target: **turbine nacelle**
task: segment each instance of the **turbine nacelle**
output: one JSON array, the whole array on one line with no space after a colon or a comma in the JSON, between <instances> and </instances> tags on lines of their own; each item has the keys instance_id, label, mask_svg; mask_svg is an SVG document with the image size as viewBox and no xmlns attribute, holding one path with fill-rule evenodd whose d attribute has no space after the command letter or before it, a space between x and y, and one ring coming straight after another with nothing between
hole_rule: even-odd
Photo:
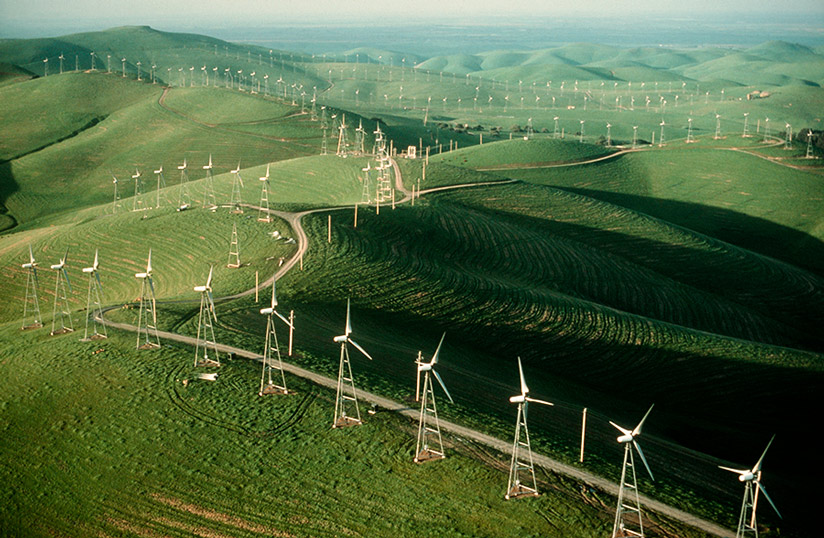
<instances>
[{"instance_id":1,"label":"turbine nacelle","mask_svg":"<svg viewBox=\"0 0 824 538\"><path fill-rule=\"evenodd\" d=\"M344 343L348 340L348 336L346 335L341 335L333 338L334 343ZM263 310L260 311L263 312Z\"/></svg>"}]
</instances>

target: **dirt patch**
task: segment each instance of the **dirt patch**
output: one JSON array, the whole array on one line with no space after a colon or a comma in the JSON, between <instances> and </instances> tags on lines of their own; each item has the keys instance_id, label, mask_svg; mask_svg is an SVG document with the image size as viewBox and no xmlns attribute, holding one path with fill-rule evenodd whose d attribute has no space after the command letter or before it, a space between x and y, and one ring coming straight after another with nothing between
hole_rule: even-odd
<instances>
[{"instance_id":1,"label":"dirt patch","mask_svg":"<svg viewBox=\"0 0 824 538\"><path fill-rule=\"evenodd\" d=\"M155 500L181 511L188 513L227 525L252 532L265 534L277 537L290 537L295 536L290 533L244 520L235 516L230 515L176 499L168 497L156 493L151 495ZM223 536L215 534L214 536Z\"/></svg>"}]
</instances>

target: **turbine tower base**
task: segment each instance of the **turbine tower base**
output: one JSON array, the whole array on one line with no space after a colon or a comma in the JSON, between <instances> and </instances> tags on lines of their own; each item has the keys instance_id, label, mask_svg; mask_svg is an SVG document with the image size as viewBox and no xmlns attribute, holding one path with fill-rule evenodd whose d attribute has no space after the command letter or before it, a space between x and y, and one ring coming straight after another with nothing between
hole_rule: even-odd
<instances>
[{"instance_id":1,"label":"turbine tower base","mask_svg":"<svg viewBox=\"0 0 824 538\"><path fill-rule=\"evenodd\" d=\"M414 459L414 462L419 464L434 460L444 459L445 455L444 454L427 448L422 450L418 453Z\"/></svg>"},{"instance_id":2,"label":"turbine tower base","mask_svg":"<svg viewBox=\"0 0 824 538\"><path fill-rule=\"evenodd\" d=\"M515 484L509 491L505 496L506 499L513 499L525 497L538 497L539 493L533 489L525 486L521 484Z\"/></svg>"}]
</instances>

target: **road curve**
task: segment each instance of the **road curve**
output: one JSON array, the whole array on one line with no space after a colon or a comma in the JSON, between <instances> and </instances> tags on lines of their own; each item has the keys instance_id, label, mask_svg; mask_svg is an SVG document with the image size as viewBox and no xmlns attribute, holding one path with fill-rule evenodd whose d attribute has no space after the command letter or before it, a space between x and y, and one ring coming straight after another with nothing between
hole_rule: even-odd
<instances>
[{"instance_id":1,"label":"road curve","mask_svg":"<svg viewBox=\"0 0 824 538\"><path fill-rule=\"evenodd\" d=\"M295 254L278 269L274 276L261 283L258 289L267 287L287 273L308 250L308 239L301 223L303 217L310 214L345 209L346 207L312 209L298 213L270 210L271 213L287 221L294 232L298 248ZM617 484L591 473L540 454L533 453L534 463L548 470L572 478L617 497L619 488ZM642 495L641 500L645 508L693 527L709 534L723 538L734 538L734 533L716 524ZM456 437L471 440L489 447L506 455L512 455L511 443L446 420L440 420L441 429ZM359 399L416 420L420 412L405 404L365 391L357 390ZM316 373L287 362L283 362L283 369L289 373L330 389L337 389L337 380ZM262 355L243 349L222 344L216 344L219 351L262 362ZM439 187L423 190L422 194L465 188L512 183L517 180L500 181ZM166 331L157 331L160 338L194 346L198 343L196 338ZM411 193L403 187L401 172L397 164L393 159L397 188L405 194L400 202L411 201ZM100 321L113 328L134 332L138 329L133 325L101 319ZM221 302L256 293L254 288L236 294L219 298ZM261 209L253 205L243 204L251 209ZM119 306L103 309L103 314L109 311Z\"/></svg>"}]
</instances>

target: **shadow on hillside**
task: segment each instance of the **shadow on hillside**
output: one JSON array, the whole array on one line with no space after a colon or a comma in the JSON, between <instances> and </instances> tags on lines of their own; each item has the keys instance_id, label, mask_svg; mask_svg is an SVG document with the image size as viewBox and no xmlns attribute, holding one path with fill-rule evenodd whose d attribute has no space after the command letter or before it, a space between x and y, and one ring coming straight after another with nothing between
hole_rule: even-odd
<instances>
[{"instance_id":1,"label":"shadow on hillside","mask_svg":"<svg viewBox=\"0 0 824 538\"><path fill-rule=\"evenodd\" d=\"M358 388L386 391L409 378L407 398L414 396L414 367L410 364L421 346L425 355L432 353L444 328L448 333L440 357L439 372L461 411L445 402L442 392L437 394L441 416L508 431L514 426L516 407L506 401L519 390L515 356L522 356L531 396L556 403L553 408L530 407L530 434L539 453L547 454L547 445L569 460L577 460L583 407L588 407L586 450L588 463L601 461L601 472L619 472L621 453L615 439L618 433L607 421L613 420L625 427L635 425L652 402L656 404L640 441L657 481L692 492L697 498L717 500L734 512L741 500L736 477L717 470L716 464L753 464L771 435L778 435L771 450L768 488L791 526L804 527L812 498L799 487L799 468L810 467L820 448L805 437L815 410L821 409L819 396L824 389L824 372L726 359L710 350L700 355L644 345L617 343L607 335L597 340L571 333L562 336L502 326L482 326L470 320L459 324L423 319L412 314L356 309L358 340L376 359L356 361ZM289 304L303 314L304 343L300 351L327 358L330 373L337 362L337 347L330 341L341 324L341 303Z\"/></svg>"},{"instance_id":2,"label":"shadow on hillside","mask_svg":"<svg viewBox=\"0 0 824 538\"><path fill-rule=\"evenodd\" d=\"M824 242L806 233L757 217L726 209L701 204L605 191L556 186L560 189L601 200L647 214L666 221L750 250L797 266L808 270L819 276L824 276Z\"/></svg>"},{"instance_id":3,"label":"shadow on hillside","mask_svg":"<svg viewBox=\"0 0 824 538\"><path fill-rule=\"evenodd\" d=\"M15 227L17 223L13 216L9 215L5 203L9 196L20 189L14 178L12 171L11 162L7 161L0 161L0 233L5 232Z\"/></svg>"}]
</instances>

